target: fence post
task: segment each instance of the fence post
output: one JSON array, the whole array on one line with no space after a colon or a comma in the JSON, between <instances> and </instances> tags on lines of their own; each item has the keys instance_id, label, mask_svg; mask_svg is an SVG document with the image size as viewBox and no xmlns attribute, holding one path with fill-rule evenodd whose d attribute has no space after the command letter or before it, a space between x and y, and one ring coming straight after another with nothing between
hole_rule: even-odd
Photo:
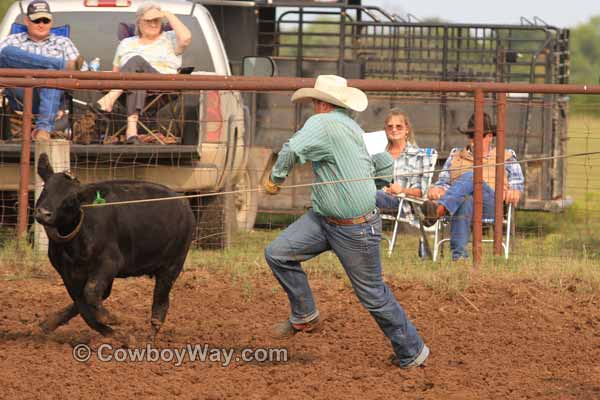
<instances>
[{"instance_id":1,"label":"fence post","mask_svg":"<svg viewBox=\"0 0 600 400\"><path fill-rule=\"evenodd\" d=\"M473 257L473 268L476 269L480 266L482 257L482 224L483 202L483 172L482 167L484 116L484 93L482 89L476 89L474 94L475 96L475 125L474 148L474 168L473 179L474 183L473 202L473 243L472 247Z\"/></svg>"},{"instance_id":2,"label":"fence post","mask_svg":"<svg viewBox=\"0 0 600 400\"><path fill-rule=\"evenodd\" d=\"M503 209L504 187L505 167L504 163L505 145L506 109L506 93L498 93L497 120L496 152L495 191L494 248L494 255L498 256L502 255L503 229Z\"/></svg>"},{"instance_id":3,"label":"fence post","mask_svg":"<svg viewBox=\"0 0 600 400\"><path fill-rule=\"evenodd\" d=\"M19 240L25 239L27 235L28 217L28 209L29 205L28 198L30 175L31 132L32 120L33 88L28 87L24 89L23 106L22 146L21 148L19 189L18 202L18 214L17 235Z\"/></svg>"},{"instance_id":4,"label":"fence post","mask_svg":"<svg viewBox=\"0 0 600 400\"><path fill-rule=\"evenodd\" d=\"M51 165L55 173L62 172L70 170L70 141L61 139L56 140L37 142L35 148L35 202L38 199L43 189L43 182L37 173L37 167L39 156L43 153L47 154ZM39 223L34 222L34 248L36 252L46 254L48 247L48 239L45 230Z\"/></svg>"}]
</instances>

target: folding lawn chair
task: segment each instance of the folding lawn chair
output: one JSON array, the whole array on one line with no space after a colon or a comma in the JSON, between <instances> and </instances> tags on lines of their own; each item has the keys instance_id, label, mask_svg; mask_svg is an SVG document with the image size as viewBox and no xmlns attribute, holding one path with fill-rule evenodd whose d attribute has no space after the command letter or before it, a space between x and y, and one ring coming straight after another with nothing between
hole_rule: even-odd
<instances>
[{"instance_id":1,"label":"folding lawn chair","mask_svg":"<svg viewBox=\"0 0 600 400\"><path fill-rule=\"evenodd\" d=\"M152 136L161 144L166 144L156 132L164 133L165 138L169 138L175 140L183 138L185 107L184 96L179 93L149 93L137 123L146 133ZM119 25L117 35L120 41L135 34L135 25L122 22ZM105 135L104 143L110 143L112 139L122 134L126 128L126 120L122 125L114 129L114 133ZM194 67L183 67L179 69L178 73L183 74L189 74L193 72ZM124 109L124 104L125 96L121 96L117 104ZM173 29L167 24L164 28L165 32Z\"/></svg>"},{"instance_id":2,"label":"folding lawn chair","mask_svg":"<svg viewBox=\"0 0 600 400\"><path fill-rule=\"evenodd\" d=\"M13 139L16 135L20 135L22 128L22 111L18 110L12 110L9 104L7 93L1 92L2 97L1 101L3 110L0 123L0 139L7 140ZM73 108L72 97L69 91L64 91L63 108L64 115L66 119L63 124L68 128L73 125L71 120L73 113ZM58 36L70 37L70 25L64 25L51 28L50 32ZM9 34L14 34L27 32L27 27L19 23L12 23ZM23 106L18 99L17 104L22 108Z\"/></svg>"},{"instance_id":3,"label":"folding lawn chair","mask_svg":"<svg viewBox=\"0 0 600 400\"><path fill-rule=\"evenodd\" d=\"M449 229L450 231L450 217L446 216L439 219L432 227L434 230L433 257L433 261L436 261L441 254L445 243L450 242ZM503 254L504 258L508 260L510 249L511 239L514 234L515 227L514 218L515 220L514 206L511 204L505 204L504 208L503 229L503 241L502 239ZM483 229L493 229L495 218L482 218ZM483 239L482 242L487 243L493 243L494 239Z\"/></svg>"},{"instance_id":4,"label":"folding lawn chair","mask_svg":"<svg viewBox=\"0 0 600 400\"><path fill-rule=\"evenodd\" d=\"M423 257L427 256L431 257L426 232L433 231L433 227L429 228L424 227L421 222L419 205L423 203L427 198L427 192L431 183L437 160L438 154L436 150L431 148L422 148L419 156L422 157L422 162L423 168L421 173L425 178L425 187L422 187L422 198L416 198L402 194L398 195L399 203L398 207L394 215L382 213L382 219L387 220L394 221L394 225L392 235L388 240L389 245L388 252L388 256L391 256L396 242L400 224L405 223L418 228L420 231L420 253L422 248L423 254L419 254Z\"/></svg>"}]
</instances>

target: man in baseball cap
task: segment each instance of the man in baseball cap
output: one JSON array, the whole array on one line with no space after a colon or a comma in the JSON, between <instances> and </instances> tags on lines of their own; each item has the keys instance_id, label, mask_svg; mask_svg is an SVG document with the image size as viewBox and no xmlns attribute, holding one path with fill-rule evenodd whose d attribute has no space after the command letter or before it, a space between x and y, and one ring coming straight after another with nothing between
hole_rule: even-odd
<instances>
[{"instance_id":1,"label":"man in baseball cap","mask_svg":"<svg viewBox=\"0 0 600 400\"><path fill-rule=\"evenodd\" d=\"M39 69L56 70L75 69L76 63L82 59L78 50L69 38L51 33L53 18L48 2L41 0L34 0L28 4L26 14L23 18L27 31L10 35L0 42L0 68ZM37 116L35 129L32 133L32 138L37 141L50 139L50 135L54 130L56 118L62 98L62 91L57 89L42 88L35 90L36 98L40 99L33 104L33 113ZM12 110L22 110L23 89L17 88L11 88L6 90Z\"/></svg>"},{"instance_id":2,"label":"man in baseball cap","mask_svg":"<svg viewBox=\"0 0 600 400\"><path fill-rule=\"evenodd\" d=\"M52 21L52 16L49 5L46 1L40 0L34 0L28 5L27 10L27 17L32 21L38 20L40 18L46 18Z\"/></svg>"}]
</instances>

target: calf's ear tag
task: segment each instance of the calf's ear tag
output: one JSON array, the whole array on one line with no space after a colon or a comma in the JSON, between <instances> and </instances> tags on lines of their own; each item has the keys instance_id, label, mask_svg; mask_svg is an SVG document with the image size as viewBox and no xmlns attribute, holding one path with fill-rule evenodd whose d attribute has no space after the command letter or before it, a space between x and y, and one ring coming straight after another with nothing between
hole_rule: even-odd
<instances>
[{"instance_id":1,"label":"calf's ear tag","mask_svg":"<svg viewBox=\"0 0 600 400\"><path fill-rule=\"evenodd\" d=\"M106 200L103 198L102 197L100 191L97 191L96 194L96 196L93 202L95 204L102 204L106 203Z\"/></svg>"}]
</instances>

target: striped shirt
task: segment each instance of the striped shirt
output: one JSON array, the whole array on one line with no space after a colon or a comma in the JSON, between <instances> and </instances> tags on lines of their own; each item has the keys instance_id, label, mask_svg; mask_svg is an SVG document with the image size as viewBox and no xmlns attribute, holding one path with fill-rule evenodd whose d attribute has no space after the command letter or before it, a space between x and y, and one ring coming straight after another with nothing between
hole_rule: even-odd
<instances>
[{"instance_id":1,"label":"striped shirt","mask_svg":"<svg viewBox=\"0 0 600 400\"><path fill-rule=\"evenodd\" d=\"M506 160L505 169L509 189L512 190L524 191L524 176L520 165L517 161L516 153L512 149L507 149L508 152L511 153L511 157ZM460 148L453 148L451 151L449 156L446 161L435 185L436 186L442 187L447 190L451 185L451 180L450 171L453 156L457 155L462 149ZM491 157L489 155L485 157Z\"/></svg>"},{"instance_id":2,"label":"striped shirt","mask_svg":"<svg viewBox=\"0 0 600 400\"><path fill-rule=\"evenodd\" d=\"M312 186L312 205L315 212L323 216L339 218L352 218L366 214L375 208L375 199L376 187L373 179L363 179L391 174L391 158L388 154L389 163L375 163L367 151L363 138L364 130L342 109L338 108L328 113L316 114L309 118L301 129L297 132L284 144L272 171L272 180L279 184L283 182L296 163L312 162L315 183L363 178L361 180Z\"/></svg>"},{"instance_id":3,"label":"striped shirt","mask_svg":"<svg viewBox=\"0 0 600 400\"><path fill-rule=\"evenodd\" d=\"M59 36L52 33L45 40L37 41L33 41L25 31L21 33L13 34L0 41L0 51L7 46L12 46L33 54L49 57L63 59L69 61L73 61L79 56L79 52L73 43L69 38L63 36Z\"/></svg>"}]
</instances>

